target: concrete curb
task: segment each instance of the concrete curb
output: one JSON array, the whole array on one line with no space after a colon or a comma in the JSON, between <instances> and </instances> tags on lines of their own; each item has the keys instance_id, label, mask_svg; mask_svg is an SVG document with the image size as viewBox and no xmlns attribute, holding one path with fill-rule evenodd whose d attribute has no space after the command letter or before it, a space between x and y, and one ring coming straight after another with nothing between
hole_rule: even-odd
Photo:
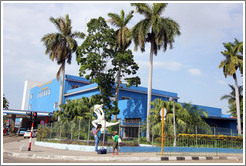
<instances>
[{"instance_id":1,"label":"concrete curb","mask_svg":"<svg viewBox=\"0 0 246 166\"><path fill-rule=\"evenodd\" d=\"M194 156L190 157L192 156L184 156L180 157L176 156L177 157L161 157L161 161L166 161L181 160L242 160L242 157L220 157L204 156L200 157Z\"/></svg>"},{"instance_id":2,"label":"concrete curb","mask_svg":"<svg viewBox=\"0 0 246 166\"><path fill-rule=\"evenodd\" d=\"M10 152L5 150L3 150L3 153L10 156L23 158L38 159L44 159L63 160L68 160L87 161L128 161L126 162L133 161L171 161L190 160L219 160L217 159L226 160L238 160L243 159L240 157L201 157L183 156L179 156L155 157L129 157L109 156L97 155L96 157L94 156L73 156L53 155L46 155L38 154L40 155L35 154L19 153Z\"/></svg>"},{"instance_id":3,"label":"concrete curb","mask_svg":"<svg viewBox=\"0 0 246 166\"><path fill-rule=\"evenodd\" d=\"M96 157L94 156L71 156L53 155L39 155L33 154L19 153L15 153L6 151L2 152L10 156L17 157L25 158L38 159L46 159L63 160L68 160L93 161L160 161L160 157L127 157L107 156L103 156L97 155Z\"/></svg>"}]
</instances>

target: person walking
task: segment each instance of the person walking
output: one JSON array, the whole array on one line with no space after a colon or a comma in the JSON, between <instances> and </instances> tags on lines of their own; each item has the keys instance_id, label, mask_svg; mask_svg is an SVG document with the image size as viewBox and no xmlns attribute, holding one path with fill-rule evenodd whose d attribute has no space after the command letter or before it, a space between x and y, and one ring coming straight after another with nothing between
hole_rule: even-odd
<instances>
[{"instance_id":1,"label":"person walking","mask_svg":"<svg viewBox=\"0 0 246 166\"><path fill-rule=\"evenodd\" d=\"M114 154L115 149L117 149L117 151L116 155L119 155L119 148L118 144L120 143L118 143L119 137L117 131L114 131L113 136L113 156Z\"/></svg>"},{"instance_id":2,"label":"person walking","mask_svg":"<svg viewBox=\"0 0 246 166\"><path fill-rule=\"evenodd\" d=\"M98 151L98 145L100 138L101 133L101 129L102 125L101 124L97 124L97 128L95 129L93 133L94 133L95 145L95 153L99 152Z\"/></svg>"}]
</instances>

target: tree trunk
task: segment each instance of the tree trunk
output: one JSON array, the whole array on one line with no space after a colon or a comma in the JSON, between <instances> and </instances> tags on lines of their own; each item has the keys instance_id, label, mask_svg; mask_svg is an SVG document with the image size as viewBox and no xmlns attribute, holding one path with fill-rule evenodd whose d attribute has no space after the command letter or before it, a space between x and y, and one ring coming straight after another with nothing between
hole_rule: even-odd
<instances>
[{"instance_id":1,"label":"tree trunk","mask_svg":"<svg viewBox=\"0 0 246 166\"><path fill-rule=\"evenodd\" d=\"M237 80L236 73L233 74L233 78L235 81L235 92L236 102L237 116L237 122L238 134L241 134L241 123L240 108L239 93L238 85Z\"/></svg>"},{"instance_id":2,"label":"tree trunk","mask_svg":"<svg viewBox=\"0 0 246 166\"><path fill-rule=\"evenodd\" d=\"M121 77L120 76L121 72L121 68L120 66L117 74L117 82L116 89L116 93L115 98L117 108L118 107L119 93L120 81ZM114 119L112 120L116 121L117 119L117 115L114 115Z\"/></svg>"},{"instance_id":3,"label":"tree trunk","mask_svg":"<svg viewBox=\"0 0 246 166\"><path fill-rule=\"evenodd\" d=\"M60 76L61 80L60 88L59 101L59 111L61 111L61 106L63 103L63 97L64 87L64 83L65 69L65 64L64 64L61 71L61 78ZM58 121L60 121L60 115L58 118Z\"/></svg>"},{"instance_id":4,"label":"tree trunk","mask_svg":"<svg viewBox=\"0 0 246 166\"><path fill-rule=\"evenodd\" d=\"M152 72L153 68L153 57L154 45L152 40L151 45L150 57L149 70L148 86L148 94L147 109L147 125L146 138L149 143L150 141L150 125L149 116L151 108L151 104L152 90L152 76L153 70Z\"/></svg>"}]
</instances>

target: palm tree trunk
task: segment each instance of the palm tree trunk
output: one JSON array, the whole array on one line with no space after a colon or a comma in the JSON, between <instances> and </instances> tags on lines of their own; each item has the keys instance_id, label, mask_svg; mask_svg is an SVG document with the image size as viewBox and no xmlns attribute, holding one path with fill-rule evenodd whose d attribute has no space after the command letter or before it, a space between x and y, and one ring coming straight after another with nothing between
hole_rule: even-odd
<instances>
[{"instance_id":1,"label":"palm tree trunk","mask_svg":"<svg viewBox=\"0 0 246 166\"><path fill-rule=\"evenodd\" d=\"M241 122L240 109L239 94L239 92L237 80L236 73L233 74L233 78L235 81L235 92L236 102L237 116L237 122L238 134L241 134Z\"/></svg>"},{"instance_id":2,"label":"palm tree trunk","mask_svg":"<svg viewBox=\"0 0 246 166\"><path fill-rule=\"evenodd\" d=\"M154 45L152 40L151 45L150 57L149 70L148 86L148 94L147 109L147 125L146 138L149 143L150 141L150 125L149 116L151 108L151 104L152 88L152 76L153 70L152 72L153 68L153 57Z\"/></svg>"},{"instance_id":3,"label":"palm tree trunk","mask_svg":"<svg viewBox=\"0 0 246 166\"><path fill-rule=\"evenodd\" d=\"M59 102L59 111L61 111L61 106L63 103L63 97L64 87L64 83L65 69L65 63L61 65L63 65L61 72L61 82L60 87ZM58 121L60 121L60 115L58 118Z\"/></svg>"},{"instance_id":4,"label":"palm tree trunk","mask_svg":"<svg viewBox=\"0 0 246 166\"><path fill-rule=\"evenodd\" d=\"M117 82L116 89L116 93L115 98L117 108L118 107L119 93L120 80L121 68L120 66L117 74ZM117 115L114 115L114 119L112 120L116 121L117 119Z\"/></svg>"}]
</instances>

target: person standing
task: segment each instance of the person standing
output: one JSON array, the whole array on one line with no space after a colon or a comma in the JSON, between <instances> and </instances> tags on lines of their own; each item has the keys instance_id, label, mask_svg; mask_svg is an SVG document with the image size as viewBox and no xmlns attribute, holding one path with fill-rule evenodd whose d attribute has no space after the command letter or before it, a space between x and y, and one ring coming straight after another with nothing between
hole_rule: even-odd
<instances>
[{"instance_id":1,"label":"person standing","mask_svg":"<svg viewBox=\"0 0 246 166\"><path fill-rule=\"evenodd\" d=\"M97 124L97 127L94 132L95 146L95 153L99 152L98 151L98 145L100 138L101 133L101 129L102 125L101 124Z\"/></svg>"},{"instance_id":2,"label":"person standing","mask_svg":"<svg viewBox=\"0 0 246 166\"><path fill-rule=\"evenodd\" d=\"M119 148L118 143L119 145L118 141L119 137L117 131L114 131L113 136L113 156L114 154L115 149L117 149L117 151L116 155L119 155Z\"/></svg>"}]
</instances>

